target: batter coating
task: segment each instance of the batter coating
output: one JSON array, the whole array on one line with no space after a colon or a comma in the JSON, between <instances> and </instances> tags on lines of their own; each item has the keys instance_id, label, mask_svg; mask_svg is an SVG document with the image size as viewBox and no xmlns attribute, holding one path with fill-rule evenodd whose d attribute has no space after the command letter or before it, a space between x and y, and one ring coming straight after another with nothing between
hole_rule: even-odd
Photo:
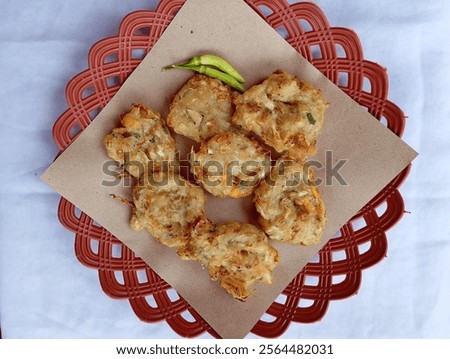
<instances>
[{"instance_id":1,"label":"batter coating","mask_svg":"<svg viewBox=\"0 0 450 359\"><path fill-rule=\"evenodd\" d=\"M239 198L247 196L251 194L262 178L269 172L271 163L269 154L266 150L259 142L244 135L232 132L226 132L214 136L207 141L203 142L198 152L191 156L191 171L204 188L213 195L220 197L230 197Z\"/></svg>"},{"instance_id":2,"label":"batter coating","mask_svg":"<svg viewBox=\"0 0 450 359\"><path fill-rule=\"evenodd\" d=\"M251 294L251 287L257 280L270 285L273 279L272 272L278 263L279 259L278 251L270 245L267 237L263 231L253 225L236 222L215 225L206 219L198 222L193 231L192 237L186 246L180 249L178 253L182 259L191 259L198 260L202 266L208 269L211 280L218 280L221 286L236 299L243 301Z\"/></svg>"},{"instance_id":3,"label":"batter coating","mask_svg":"<svg viewBox=\"0 0 450 359\"><path fill-rule=\"evenodd\" d=\"M123 127L114 128L111 133L105 136L104 141L104 145L107 151L109 157L117 161L133 176L138 178L144 173L150 170L161 170L164 162L171 162L175 160L176 144L159 113L141 104L133 104L129 112L120 117Z\"/></svg>"},{"instance_id":4,"label":"batter coating","mask_svg":"<svg viewBox=\"0 0 450 359\"><path fill-rule=\"evenodd\" d=\"M303 163L282 156L271 171L269 179L263 182L255 191L254 202L259 215L259 223L263 229L272 240L307 245L319 243L326 223L325 208L319 192L313 183L314 179L312 168L307 169Z\"/></svg>"},{"instance_id":5,"label":"batter coating","mask_svg":"<svg viewBox=\"0 0 450 359\"><path fill-rule=\"evenodd\" d=\"M168 125L177 133L194 140L200 142L216 134L231 130L231 120L234 110L233 99L237 93L219 80L200 74L194 74L186 83L175 96L173 101L170 106L167 121Z\"/></svg>"},{"instance_id":6,"label":"batter coating","mask_svg":"<svg viewBox=\"0 0 450 359\"><path fill-rule=\"evenodd\" d=\"M163 244L170 247L178 247L187 243L193 224L197 222L204 217L204 209L206 198L204 191L199 187L192 184L185 180L178 174L171 171L161 171L163 172L151 173L142 176L139 182L133 189L133 196L134 208L132 217L130 221L130 225L132 229L138 231L146 229L150 232L153 237Z\"/></svg>"},{"instance_id":7,"label":"batter coating","mask_svg":"<svg viewBox=\"0 0 450 359\"><path fill-rule=\"evenodd\" d=\"M257 135L268 145L272 147L279 153L289 152L290 155L296 158L303 158L307 155L315 152L316 140L322 128L325 110L328 106L323 97L321 91L294 76L280 70L271 75L261 84L253 86L235 99L236 110L232 119L233 123L240 126L246 130L251 131Z\"/></svg>"}]
</instances>

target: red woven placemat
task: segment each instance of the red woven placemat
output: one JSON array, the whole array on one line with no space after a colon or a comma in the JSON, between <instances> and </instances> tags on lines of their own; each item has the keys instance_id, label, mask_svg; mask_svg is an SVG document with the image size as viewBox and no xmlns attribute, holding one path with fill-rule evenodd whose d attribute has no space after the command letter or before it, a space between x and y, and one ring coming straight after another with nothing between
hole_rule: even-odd
<instances>
[{"instance_id":1,"label":"red woven placemat","mask_svg":"<svg viewBox=\"0 0 450 359\"><path fill-rule=\"evenodd\" d=\"M254 334L264 337L281 336L291 322L308 323L320 320L324 316L330 301L349 297L357 292L362 280L362 271L383 259L387 250L386 233L404 214L403 201L398 189L409 173L409 166L350 220L320 252L293 280L267 311L273 320L259 320L252 330ZM245 0L257 12L296 49L332 81L400 137L406 121L401 110L388 99L388 78L384 68L363 58L363 52L357 35L350 29L331 27L319 6L305 2L290 5L284 0ZM217 333L165 282L143 261L111 234L62 197L58 209L58 216L62 224L75 234L75 253L80 263L98 270L102 290L112 298L127 299L138 317L145 322L166 321L180 336L191 337L207 332L216 337ZM66 87L66 95L69 108L58 118L53 128L53 137L62 152L108 102L158 39L185 0L162 0L155 11L135 11L122 20L117 36L104 39L96 43L89 52L89 68L73 78Z\"/></svg>"}]
</instances>

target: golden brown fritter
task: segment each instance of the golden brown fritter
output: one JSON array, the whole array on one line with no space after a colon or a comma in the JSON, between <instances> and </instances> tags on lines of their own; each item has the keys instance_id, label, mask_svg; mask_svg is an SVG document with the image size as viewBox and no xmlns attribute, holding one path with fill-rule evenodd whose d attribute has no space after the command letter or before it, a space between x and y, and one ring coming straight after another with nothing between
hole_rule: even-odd
<instances>
[{"instance_id":1,"label":"golden brown fritter","mask_svg":"<svg viewBox=\"0 0 450 359\"><path fill-rule=\"evenodd\" d=\"M254 133L258 136L268 145L274 148L277 152L282 153L288 151L291 156L302 159L309 153L314 153L316 141L322 127L324 119L324 113L328 105L323 98L321 91L294 76L279 70L270 76L260 84L253 86L235 99L236 110L231 121L246 130Z\"/></svg>"},{"instance_id":2,"label":"golden brown fritter","mask_svg":"<svg viewBox=\"0 0 450 359\"><path fill-rule=\"evenodd\" d=\"M202 143L201 147L197 153L191 155L191 171L204 188L213 195L220 197L231 197L238 198L250 195L254 189L270 170L270 157L268 153L258 141L249 138L244 135L231 132L226 132L214 136Z\"/></svg>"},{"instance_id":3,"label":"golden brown fritter","mask_svg":"<svg viewBox=\"0 0 450 359\"><path fill-rule=\"evenodd\" d=\"M307 168L306 164L283 156L277 161L276 166L272 168L270 175L254 192L254 202L259 215L258 219L263 229L272 240L307 245L319 243L326 223L325 208L319 192L313 183L314 179L312 168Z\"/></svg>"},{"instance_id":4,"label":"golden brown fritter","mask_svg":"<svg viewBox=\"0 0 450 359\"><path fill-rule=\"evenodd\" d=\"M138 231L146 229L150 232L153 237L163 244L170 247L177 247L185 244L189 237L193 225L202 218L204 217L204 209L206 198L204 191L199 187L192 184L185 180L178 174L171 171L163 171L147 174L141 177L139 182L133 189L133 196L134 208L132 217L130 223L132 229Z\"/></svg>"},{"instance_id":5,"label":"golden brown fritter","mask_svg":"<svg viewBox=\"0 0 450 359\"><path fill-rule=\"evenodd\" d=\"M194 140L200 142L216 134L231 130L231 119L234 110L233 99L237 92L233 90L219 80L200 74L194 74L186 83L175 96L173 101L170 106L167 121L168 125L177 133Z\"/></svg>"},{"instance_id":6,"label":"golden brown fritter","mask_svg":"<svg viewBox=\"0 0 450 359\"><path fill-rule=\"evenodd\" d=\"M161 170L164 161L171 162L175 160L176 144L159 113L141 104L133 104L129 112L125 114L121 117L121 122L123 127L114 128L104 139L104 145L107 151L109 157L119 162L133 176L138 178L144 173L150 170Z\"/></svg>"},{"instance_id":7,"label":"golden brown fritter","mask_svg":"<svg viewBox=\"0 0 450 359\"><path fill-rule=\"evenodd\" d=\"M194 228L191 238L185 247L180 248L178 253L182 259L191 259L198 260L203 267L207 268L211 279L218 280L221 286L236 299L243 301L251 294L251 287L257 280L267 284L272 284L272 272L278 263L279 259L278 251L270 245L267 237L263 231L253 225L236 222L215 225L207 220L200 220Z\"/></svg>"}]
</instances>

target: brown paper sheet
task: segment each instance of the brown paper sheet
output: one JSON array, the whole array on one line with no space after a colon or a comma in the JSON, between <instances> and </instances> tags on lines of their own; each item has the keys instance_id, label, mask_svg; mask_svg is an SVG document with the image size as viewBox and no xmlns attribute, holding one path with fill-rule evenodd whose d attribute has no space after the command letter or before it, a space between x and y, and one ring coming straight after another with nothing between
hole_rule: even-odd
<instances>
[{"instance_id":1,"label":"brown paper sheet","mask_svg":"<svg viewBox=\"0 0 450 359\"><path fill-rule=\"evenodd\" d=\"M187 300L198 313L224 338L241 338L246 336L265 311L289 283L335 232L415 158L416 153L334 85L299 54L242 0L188 0L149 53L95 120L49 168L41 177L45 182L120 239ZM119 114L127 110L132 102L141 102L166 115L171 97L192 74L188 72L176 71L161 72L162 67L204 53L213 53L224 57L237 67L246 79L246 87L259 82L275 70L281 68L298 76L320 88L331 105L327 112L323 133L318 144L317 160L325 164L325 150L332 150L334 163L342 158L348 160L339 173L347 182L346 186L336 184L319 186L327 208L328 220L323 242L319 245L307 247L286 244L275 246L280 250L281 261L274 273L275 282L270 286L258 285L254 294L244 303L236 301L208 277L207 271L202 269L198 263L179 260L174 250L160 245L145 232L136 233L129 228L130 208L111 198L108 194L115 193L130 197L130 188L102 186L102 180L112 180L101 169L108 158L102 144L103 136L117 125ZM210 197L206 215L218 222L233 220L254 221L249 200L216 199ZM319 171L318 176L324 176L323 171Z\"/></svg>"}]
</instances>

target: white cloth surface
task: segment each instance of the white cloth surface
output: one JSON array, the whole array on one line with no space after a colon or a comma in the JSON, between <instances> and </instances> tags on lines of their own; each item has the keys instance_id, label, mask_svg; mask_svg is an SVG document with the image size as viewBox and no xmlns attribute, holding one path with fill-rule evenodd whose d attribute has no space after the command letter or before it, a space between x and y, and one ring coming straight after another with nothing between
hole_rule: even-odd
<instances>
[{"instance_id":1,"label":"white cloth surface","mask_svg":"<svg viewBox=\"0 0 450 359\"><path fill-rule=\"evenodd\" d=\"M39 180L39 176L51 163L58 151L51 137L52 124L66 108L64 89L69 79L86 68L88 50L96 41L116 34L121 19L133 10L154 8L158 1L146 0L121 1L117 0L79 1L71 0L30 0L16 1L0 0L2 19L0 23L0 136L2 169L0 173L0 323L3 338L178 338L165 322L154 324L143 323L136 317L127 301L110 299L100 288L97 271L82 266L74 256L73 235L61 226L56 215L59 196ZM438 0L381 0L377 1L345 0L317 0L332 25L351 28L359 35L366 59L379 63L388 69L390 84L389 99L403 109L408 118L403 139L420 153L401 189L408 213L388 234L389 249L387 258L375 266L364 271L362 285L356 296L331 303L325 317L319 322L311 324L292 324L282 338L450 338L450 228L448 216L450 212L449 164L450 102L450 48L447 43L450 30L450 2Z\"/></svg>"}]
</instances>

